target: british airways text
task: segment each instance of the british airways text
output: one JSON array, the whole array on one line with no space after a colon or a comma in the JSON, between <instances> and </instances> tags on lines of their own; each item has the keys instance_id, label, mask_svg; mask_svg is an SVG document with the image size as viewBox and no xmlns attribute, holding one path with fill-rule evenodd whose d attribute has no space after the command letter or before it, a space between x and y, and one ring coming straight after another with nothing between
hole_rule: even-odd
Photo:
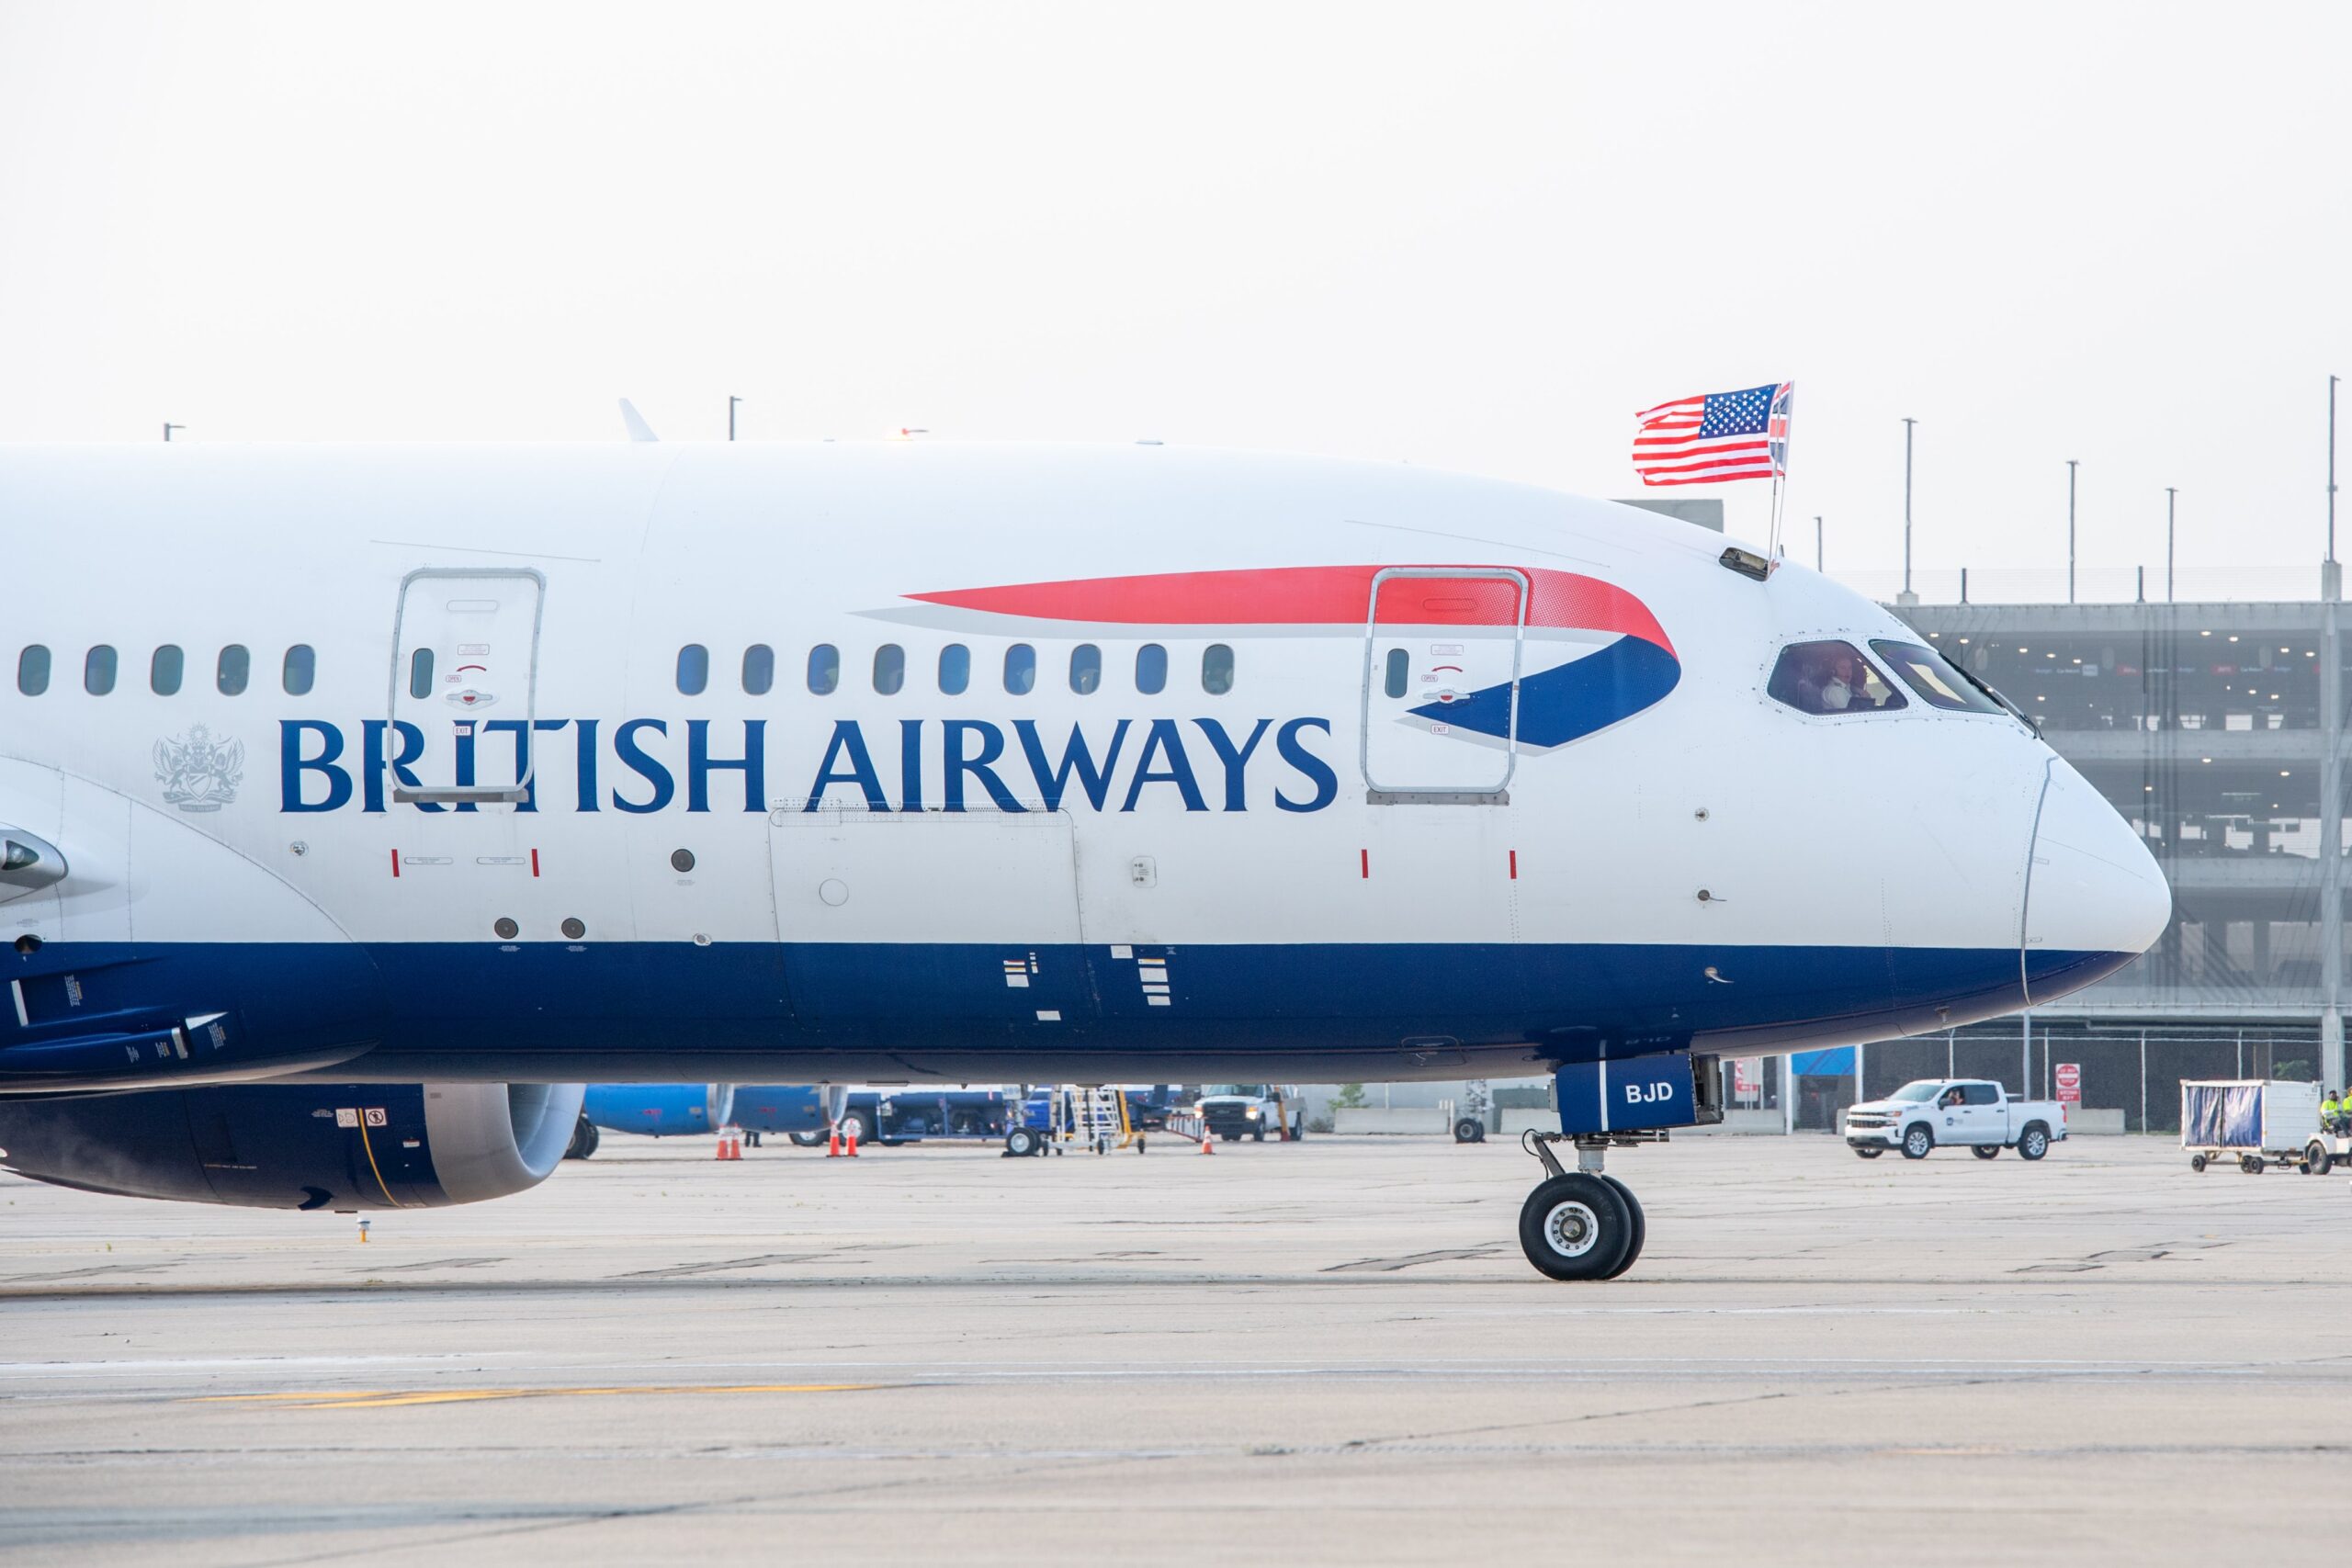
<instances>
[{"instance_id":1,"label":"british airways text","mask_svg":"<svg viewBox=\"0 0 2352 1568\"><path fill-rule=\"evenodd\" d=\"M449 739L456 784L472 786L480 777L515 778L527 731L534 786L516 808L648 814L680 807L689 812L770 810L769 782L806 785L790 798L804 810L854 804L873 811L1086 809L1125 813L1168 801L1189 812L1249 810L1253 776L1270 780L1276 810L1318 812L1337 799L1338 775L1310 746L1310 736L1331 737L1328 717L1224 721L1214 718L1129 720L1053 734L1033 720L906 719L868 728L856 719L835 720L813 764L771 759L768 721L543 719L460 720ZM356 747L345 727L326 720L281 720L281 812L386 811L388 776L416 788L426 739L418 726L376 719L360 723ZM424 802L418 810L473 809Z\"/></svg>"}]
</instances>

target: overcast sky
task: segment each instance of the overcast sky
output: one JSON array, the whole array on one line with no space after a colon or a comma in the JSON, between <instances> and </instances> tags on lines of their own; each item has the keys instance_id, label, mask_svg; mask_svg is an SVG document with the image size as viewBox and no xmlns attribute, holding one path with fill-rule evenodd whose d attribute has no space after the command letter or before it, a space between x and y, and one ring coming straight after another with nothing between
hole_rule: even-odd
<instances>
[{"instance_id":1,"label":"overcast sky","mask_svg":"<svg viewBox=\"0 0 2352 1568\"><path fill-rule=\"evenodd\" d=\"M2161 564L2164 486L2180 486L2183 564L2314 562L2322 550L2326 374L2352 373L2345 83L2352 9L2339 5L149 5L0 0L0 440L154 440L168 417L193 440L618 439L614 399L629 395L667 440L721 437L730 392L747 440L865 436L910 424L952 438L1165 439L1416 462L1608 495L1632 494L1631 414L1669 396L1796 379L1792 555L1825 514L1832 570L1900 562L1903 415L1916 416L1921 566L2062 566L2067 457L2080 458L2084 562ZM1768 486L1658 493L1725 495L1736 531L1761 532Z\"/></svg>"}]
</instances>

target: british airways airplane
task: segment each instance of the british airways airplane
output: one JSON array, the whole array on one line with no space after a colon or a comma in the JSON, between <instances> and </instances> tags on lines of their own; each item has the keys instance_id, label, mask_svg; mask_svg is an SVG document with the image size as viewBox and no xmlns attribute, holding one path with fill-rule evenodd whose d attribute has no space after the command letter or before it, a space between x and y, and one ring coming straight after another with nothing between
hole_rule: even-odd
<instances>
[{"instance_id":1,"label":"british airways airplane","mask_svg":"<svg viewBox=\"0 0 2352 1568\"><path fill-rule=\"evenodd\" d=\"M305 1210L412 1208L512 1194L556 1168L589 1081L983 1082L1556 1077L1563 1132L1528 1144L1544 1170L1520 1224L1533 1266L1562 1280L1621 1274L1641 1248L1642 1212L1602 1156L1717 1116L1713 1059L1937 1031L2054 998L2129 963L2165 925L2170 894L2137 835L2005 705L1875 605L1816 575L1634 508L1416 469L1181 449L908 444L683 446L0 448L0 512L10 523L11 634L0 655L0 927L10 994L0 1013L0 1164L37 1179L107 1192Z\"/></svg>"}]
</instances>

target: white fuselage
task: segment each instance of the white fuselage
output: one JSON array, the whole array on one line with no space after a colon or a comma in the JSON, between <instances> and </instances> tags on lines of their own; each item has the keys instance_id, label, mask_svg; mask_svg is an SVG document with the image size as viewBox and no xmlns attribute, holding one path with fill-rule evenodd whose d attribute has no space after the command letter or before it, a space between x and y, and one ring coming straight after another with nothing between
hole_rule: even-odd
<instances>
[{"instance_id":1,"label":"white fuselage","mask_svg":"<svg viewBox=\"0 0 2352 1568\"><path fill-rule=\"evenodd\" d=\"M1179 450L886 444L786 446L0 449L15 611L0 665L0 823L62 851L71 874L0 904L0 937L19 941L17 1032L0 1019L0 1089L13 1047L83 1039L107 1017L226 1015L223 1060L372 1077L789 1079L1452 1076L1651 1049L1789 1049L1965 1022L2088 983L2154 940L2169 897L2135 835L2022 725L2000 712L1801 713L1765 689L1787 644L1913 637L1878 606L1795 565L1760 582L1719 565L1720 536L1620 506L1412 469ZM23 649L47 649L44 691L7 680ZM180 649L179 689L154 678L161 649Z\"/></svg>"}]
</instances>

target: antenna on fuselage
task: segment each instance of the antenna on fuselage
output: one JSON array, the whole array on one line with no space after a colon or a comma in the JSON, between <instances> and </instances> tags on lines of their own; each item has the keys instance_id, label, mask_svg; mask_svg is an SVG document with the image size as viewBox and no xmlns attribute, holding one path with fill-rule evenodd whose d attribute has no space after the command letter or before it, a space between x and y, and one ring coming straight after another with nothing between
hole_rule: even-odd
<instances>
[{"instance_id":1,"label":"antenna on fuselage","mask_svg":"<svg viewBox=\"0 0 2352 1568\"><path fill-rule=\"evenodd\" d=\"M619 401L619 411L630 442L658 443L659 437L628 400L623 397Z\"/></svg>"}]
</instances>

